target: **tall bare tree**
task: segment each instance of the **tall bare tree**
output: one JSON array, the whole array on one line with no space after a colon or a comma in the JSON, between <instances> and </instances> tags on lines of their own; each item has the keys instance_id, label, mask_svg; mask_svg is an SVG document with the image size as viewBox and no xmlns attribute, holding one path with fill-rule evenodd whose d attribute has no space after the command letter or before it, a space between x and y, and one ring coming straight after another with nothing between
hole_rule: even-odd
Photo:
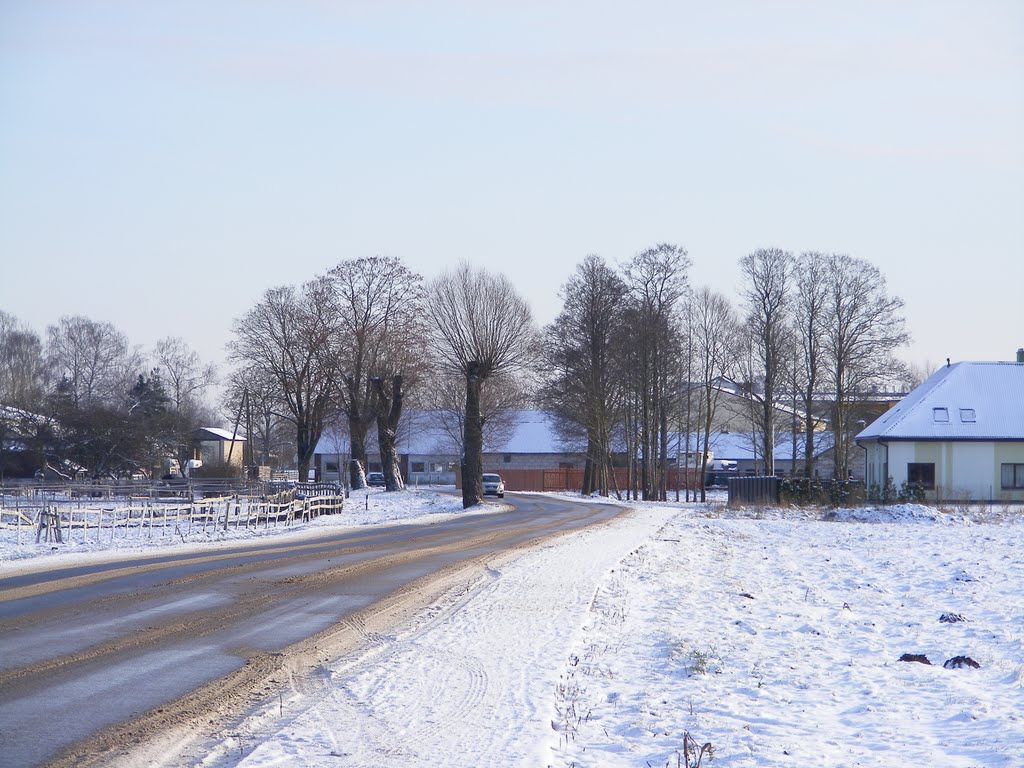
<instances>
[{"instance_id":1,"label":"tall bare tree","mask_svg":"<svg viewBox=\"0 0 1024 768\"><path fill-rule=\"evenodd\" d=\"M740 259L739 263L744 280L742 294L747 312L747 324L756 361L756 370L751 372L760 376L760 395L754 421L761 440L760 450L767 474L774 474L774 447L776 436L776 415L779 405L778 398L786 356L787 324L788 305L793 261L792 253L774 248L757 250Z\"/></svg>"},{"instance_id":2,"label":"tall bare tree","mask_svg":"<svg viewBox=\"0 0 1024 768\"><path fill-rule=\"evenodd\" d=\"M884 277L877 267L865 260L842 254L832 254L826 262L827 298L825 346L830 366L829 375L835 394L832 424L835 462L835 478L846 479L849 473L851 449L855 423L855 404L874 388L899 376L902 370L901 364L894 356L894 351L909 342L902 313L903 300L888 294Z\"/></svg>"},{"instance_id":3,"label":"tall bare tree","mask_svg":"<svg viewBox=\"0 0 1024 768\"><path fill-rule=\"evenodd\" d=\"M282 415L294 426L297 461L300 477L306 479L311 460L327 419L336 407L335 395L340 377L338 345L339 331L332 286L327 279L317 278L299 287L285 286L268 289L258 303L233 324L234 339L228 345L232 359L242 367L275 382Z\"/></svg>"},{"instance_id":4,"label":"tall bare tree","mask_svg":"<svg viewBox=\"0 0 1024 768\"><path fill-rule=\"evenodd\" d=\"M706 501L706 492L703 479L706 475L710 440L721 389L718 385L720 379L729 375L735 367L737 352L739 348L739 323L734 310L725 296L704 287L697 291L693 297L691 310L688 314L692 327L694 354L694 370L699 380L700 389L698 411L700 420L697 449L700 457L701 501Z\"/></svg>"},{"instance_id":5,"label":"tall bare tree","mask_svg":"<svg viewBox=\"0 0 1024 768\"><path fill-rule=\"evenodd\" d=\"M353 488L364 487L367 462L366 437L375 420L387 490L397 490L404 486L398 467L395 441L405 393L415 385L422 363L418 339L425 334L422 309L422 279L397 258L377 256L343 261L331 270L329 277L334 289L340 329L343 371L341 404L348 423L351 455L348 480Z\"/></svg>"},{"instance_id":6,"label":"tall bare tree","mask_svg":"<svg viewBox=\"0 0 1024 768\"><path fill-rule=\"evenodd\" d=\"M643 498L666 498L668 436L668 415L674 393L669 387L672 359L679 351L679 321L682 302L687 290L687 276L690 260L685 249L676 245L662 243L637 254L624 268L625 280L629 290L633 311L628 313L630 345L637 358L636 393L641 460L640 481Z\"/></svg>"},{"instance_id":7,"label":"tall bare tree","mask_svg":"<svg viewBox=\"0 0 1024 768\"><path fill-rule=\"evenodd\" d=\"M577 437L586 441L586 459L581 492L585 495L597 492L608 496L611 458L611 441L613 421L621 396L620 380L614 365L616 337L621 333L622 307L627 288L622 279L597 255L588 255L561 289L562 312L545 331L544 358L548 376L543 392L546 406L554 415L564 437Z\"/></svg>"},{"instance_id":8,"label":"tall bare tree","mask_svg":"<svg viewBox=\"0 0 1024 768\"><path fill-rule=\"evenodd\" d=\"M816 413L817 403L816 392L824 374L825 362L824 355L825 335L827 324L828 280L828 256L824 253L809 251L801 254L796 263L794 271L793 323L800 347L798 358L794 366L794 389L799 388L804 421L804 474L808 479L815 475L816 432L818 424ZM794 473L796 459L794 454Z\"/></svg>"},{"instance_id":9,"label":"tall bare tree","mask_svg":"<svg viewBox=\"0 0 1024 768\"><path fill-rule=\"evenodd\" d=\"M428 285L426 310L434 326L430 344L443 363L463 375L466 385L466 411L462 466L463 501L464 509L479 504L483 497L482 474L482 458L484 423L480 404L481 387L488 378L503 373L513 373L535 359L537 333L529 306L505 276L492 274L465 264L444 273Z\"/></svg>"}]
</instances>

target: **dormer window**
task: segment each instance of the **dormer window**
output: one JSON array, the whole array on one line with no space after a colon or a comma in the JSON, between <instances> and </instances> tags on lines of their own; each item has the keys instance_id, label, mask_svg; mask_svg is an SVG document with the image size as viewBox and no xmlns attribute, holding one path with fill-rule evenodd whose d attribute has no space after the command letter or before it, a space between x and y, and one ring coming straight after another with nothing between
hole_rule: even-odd
<instances>
[{"instance_id":1,"label":"dormer window","mask_svg":"<svg viewBox=\"0 0 1024 768\"><path fill-rule=\"evenodd\" d=\"M960 420L964 423L976 423L976 413L974 408L960 408Z\"/></svg>"},{"instance_id":2,"label":"dormer window","mask_svg":"<svg viewBox=\"0 0 1024 768\"><path fill-rule=\"evenodd\" d=\"M936 423L949 423L949 415L948 408L942 407L933 408L933 421Z\"/></svg>"}]
</instances>

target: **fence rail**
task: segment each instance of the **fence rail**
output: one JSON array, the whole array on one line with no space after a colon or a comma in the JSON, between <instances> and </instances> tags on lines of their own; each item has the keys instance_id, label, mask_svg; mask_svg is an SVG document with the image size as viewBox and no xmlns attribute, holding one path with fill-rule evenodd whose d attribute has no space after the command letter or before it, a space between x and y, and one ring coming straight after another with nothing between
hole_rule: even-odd
<instances>
[{"instance_id":1,"label":"fence rail","mask_svg":"<svg viewBox=\"0 0 1024 768\"><path fill-rule=\"evenodd\" d=\"M327 514L339 514L343 509L344 499L342 490L333 484L280 484L266 483L252 493L232 492L224 486L219 493L210 485L199 495L193 490L186 495L125 495L103 498L74 496L69 488L51 489L49 495L37 492L24 496L11 494L8 487L0 488L0 529L15 530L15 543L42 542L54 544L90 543L114 545L117 539L146 539L171 536L186 541L190 536L221 531L288 526Z\"/></svg>"}]
</instances>

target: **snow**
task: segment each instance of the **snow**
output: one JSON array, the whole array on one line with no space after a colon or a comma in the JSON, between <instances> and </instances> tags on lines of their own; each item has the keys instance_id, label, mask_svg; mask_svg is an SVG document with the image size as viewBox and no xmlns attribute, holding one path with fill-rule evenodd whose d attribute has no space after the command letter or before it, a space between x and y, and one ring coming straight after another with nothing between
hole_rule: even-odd
<instances>
[{"instance_id":1,"label":"snow","mask_svg":"<svg viewBox=\"0 0 1024 768\"><path fill-rule=\"evenodd\" d=\"M436 602L390 635L371 637L368 647L337 659L306 679L296 679L205 750L204 766L447 766L681 766L684 738L713 746L713 766L1022 766L1024 757L1024 509L1017 507L938 508L918 505L841 510L765 509L731 511L716 503L642 505L607 525L565 535L517 557L493 560L475 583ZM423 491L407 494L419 519L457 512L457 498ZM370 492L372 514L347 509L348 523L380 521L402 513L378 492ZM944 669L943 661L969 655L980 668ZM903 654L924 654L933 664L898 661Z\"/></svg>"},{"instance_id":2,"label":"snow","mask_svg":"<svg viewBox=\"0 0 1024 768\"><path fill-rule=\"evenodd\" d=\"M494 568L467 592L448 596L393 636L376 638L371 648L329 664L318 679L294 684L209 752L206 766L373 766L387 764L446 766L673 766L685 764L681 754L686 735L714 747L714 766L890 766L895 765L1024 766L1024 525L1020 509L950 513L918 505L858 510L755 510L731 515L719 505L648 505L608 526L571 534ZM944 669L943 661L962 654L978 661L980 668ZM925 654L933 665L897 661L904 653ZM960 614L964 622L941 623L942 614Z\"/></svg>"}]
</instances>

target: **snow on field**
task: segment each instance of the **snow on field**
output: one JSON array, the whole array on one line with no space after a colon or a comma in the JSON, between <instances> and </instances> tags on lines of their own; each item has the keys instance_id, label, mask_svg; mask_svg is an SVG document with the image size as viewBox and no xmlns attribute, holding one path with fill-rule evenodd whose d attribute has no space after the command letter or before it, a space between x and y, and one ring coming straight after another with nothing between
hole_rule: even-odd
<instances>
[{"instance_id":1,"label":"snow on field","mask_svg":"<svg viewBox=\"0 0 1024 768\"><path fill-rule=\"evenodd\" d=\"M554 765L597 766L676 766L687 731L699 744L711 743L717 766L927 766L1022 766L1024 758L1024 524L976 525L919 506L892 510L839 512L832 521L769 519L717 519L680 515L643 546L631 552L602 584L563 675L558 701L562 743L553 749ZM957 656L970 656L981 668L945 669L942 663ZM932 665L898 661L903 654L923 654ZM853 518L890 520L886 522L835 522Z\"/></svg>"},{"instance_id":2,"label":"snow on field","mask_svg":"<svg viewBox=\"0 0 1024 768\"><path fill-rule=\"evenodd\" d=\"M64 544L35 542L35 530L25 525L18 527L7 522L0 526L0 572L17 561L46 557L61 565L109 557L112 553L118 556L150 552L156 548L170 553L222 546L231 546L269 536L303 537L320 535L325 530L388 523L426 523L462 512L461 496L435 489L409 489L405 492L388 494L381 489L372 488L352 493L341 514L320 516L304 523L300 521L238 528L230 526L227 530L211 525L206 532L196 527L184 542L171 527L150 531L142 524L131 530L92 527L88 529L65 530ZM506 509L508 505L489 503L485 507L491 511Z\"/></svg>"},{"instance_id":3,"label":"snow on field","mask_svg":"<svg viewBox=\"0 0 1024 768\"><path fill-rule=\"evenodd\" d=\"M394 636L378 638L373 648L335 662L315 681L298 682L209 753L206 765L277 766L685 766L682 751L686 735L714 749L713 766L1024 766L1024 526L1018 513L995 525L916 506L823 514L815 510L761 511L745 517L725 517L720 506L645 507L609 526L567 536L497 567L465 594L451 595ZM943 661L967 655L981 666L944 669ZM933 664L898 661L904 653L925 655Z\"/></svg>"}]
</instances>

